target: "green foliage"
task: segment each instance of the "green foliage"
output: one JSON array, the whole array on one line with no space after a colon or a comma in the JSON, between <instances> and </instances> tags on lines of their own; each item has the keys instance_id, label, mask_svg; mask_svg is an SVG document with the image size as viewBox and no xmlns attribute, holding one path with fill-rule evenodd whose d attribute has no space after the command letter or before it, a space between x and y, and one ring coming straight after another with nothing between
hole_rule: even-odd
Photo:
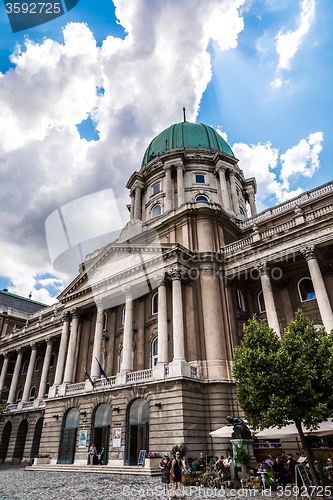
<instances>
[{"instance_id":1,"label":"green foliage","mask_svg":"<svg viewBox=\"0 0 333 500\"><path fill-rule=\"evenodd\" d=\"M236 455L235 459L237 463L242 464L247 464L249 463L251 459L251 455L249 451L247 451L244 447L236 445Z\"/></svg>"},{"instance_id":2,"label":"green foliage","mask_svg":"<svg viewBox=\"0 0 333 500\"><path fill-rule=\"evenodd\" d=\"M190 477L189 475L185 477L183 483L184 486L190 486L195 485L195 480L191 475Z\"/></svg>"},{"instance_id":3,"label":"green foliage","mask_svg":"<svg viewBox=\"0 0 333 500\"><path fill-rule=\"evenodd\" d=\"M332 486L331 480L330 479L330 475L329 471L327 467L328 461L327 461L330 455L329 453L326 453L322 451L317 454L316 459L317 468L320 480L320 482L323 487L328 486Z\"/></svg>"},{"instance_id":4,"label":"green foliage","mask_svg":"<svg viewBox=\"0 0 333 500\"><path fill-rule=\"evenodd\" d=\"M4 414L8 405L9 404L5 403L3 405L2 401L1 403L2 397L7 391L7 389L8 388L4 387L3 388L0 392L0 422L3 421L4 417Z\"/></svg>"},{"instance_id":5,"label":"green foliage","mask_svg":"<svg viewBox=\"0 0 333 500\"><path fill-rule=\"evenodd\" d=\"M301 422L307 429L314 429L318 423L330 417L333 411L333 337L323 330L317 331L309 320L299 310L296 314L294 321L290 322L281 339L277 335L273 330L269 328L265 320L260 322L254 317L244 327L244 336L241 346L235 348L235 352L233 373L237 383L237 398L245 413L249 424L253 429L275 426L281 427L292 422Z\"/></svg>"},{"instance_id":6,"label":"green foliage","mask_svg":"<svg viewBox=\"0 0 333 500\"><path fill-rule=\"evenodd\" d=\"M188 450L187 444L183 443L182 444L178 446L179 445L174 446L172 450L173 455L175 456L176 452L178 452L180 453L180 457L182 460L185 456Z\"/></svg>"}]
</instances>

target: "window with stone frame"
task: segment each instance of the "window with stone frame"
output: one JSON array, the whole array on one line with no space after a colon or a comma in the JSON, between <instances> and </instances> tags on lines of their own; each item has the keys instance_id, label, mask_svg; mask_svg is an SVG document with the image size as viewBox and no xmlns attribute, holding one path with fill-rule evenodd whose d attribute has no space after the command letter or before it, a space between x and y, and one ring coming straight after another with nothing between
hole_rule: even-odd
<instances>
[{"instance_id":1,"label":"window with stone frame","mask_svg":"<svg viewBox=\"0 0 333 500\"><path fill-rule=\"evenodd\" d=\"M7 371L6 375L13 375L15 367L15 362L11 361L8 364Z\"/></svg>"},{"instance_id":2,"label":"window with stone frame","mask_svg":"<svg viewBox=\"0 0 333 500\"><path fill-rule=\"evenodd\" d=\"M160 204L157 204L152 208L151 213L151 218L153 218L161 215L162 213L162 208Z\"/></svg>"},{"instance_id":3,"label":"window with stone frame","mask_svg":"<svg viewBox=\"0 0 333 500\"><path fill-rule=\"evenodd\" d=\"M52 353L50 359L50 363L49 368L51 368L54 366L55 356L55 355L56 354Z\"/></svg>"},{"instance_id":4,"label":"window with stone frame","mask_svg":"<svg viewBox=\"0 0 333 500\"><path fill-rule=\"evenodd\" d=\"M41 359L42 358L38 357L35 362L34 371L39 371L41 367Z\"/></svg>"},{"instance_id":5,"label":"window with stone frame","mask_svg":"<svg viewBox=\"0 0 333 500\"><path fill-rule=\"evenodd\" d=\"M107 323L108 317L106 312L104 312L103 319L103 331L107 331Z\"/></svg>"},{"instance_id":6,"label":"window with stone frame","mask_svg":"<svg viewBox=\"0 0 333 500\"><path fill-rule=\"evenodd\" d=\"M126 307L126 306L125 304L122 308L121 319L121 325L124 325L125 321Z\"/></svg>"},{"instance_id":7,"label":"window with stone frame","mask_svg":"<svg viewBox=\"0 0 333 500\"><path fill-rule=\"evenodd\" d=\"M44 398L48 398L49 391L50 387L50 383L48 382L47 381L45 392Z\"/></svg>"},{"instance_id":8,"label":"window with stone frame","mask_svg":"<svg viewBox=\"0 0 333 500\"><path fill-rule=\"evenodd\" d=\"M155 184L152 187L152 195L154 195L160 192L161 190L161 182L159 182Z\"/></svg>"},{"instance_id":9,"label":"window with stone frame","mask_svg":"<svg viewBox=\"0 0 333 500\"><path fill-rule=\"evenodd\" d=\"M239 289L237 287L236 292L236 294L237 308L245 312L246 310L245 300L243 292Z\"/></svg>"},{"instance_id":10,"label":"window with stone frame","mask_svg":"<svg viewBox=\"0 0 333 500\"><path fill-rule=\"evenodd\" d=\"M121 371L123 360L123 348L122 348L119 355L119 372Z\"/></svg>"},{"instance_id":11,"label":"window with stone frame","mask_svg":"<svg viewBox=\"0 0 333 500\"><path fill-rule=\"evenodd\" d=\"M27 361L25 361L22 367L22 375L23 375L27 374L29 362Z\"/></svg>"},{"instance_id":12,"label":"window with stone frame","mask_svg":"<svg viewBox=\"0 0 333 500\"><path fill-rule=\"evenodd\" d=\"M23 388L20 388L17 393L16 402L17 403L21 401L23 396Z\"/></svg>"},{"instance_id":13,"label":"window with stone frame","mask_svg":"<svg viewBox=\"0 0 333 500\"><path fill-rule=\"evenodd\" d=\"M199 202L201 201L205 202L209 202L209 198L205 195L200 194L195 197L195 202Z\"/></svg>"},{"instance_id":14,"label":"window with stone frame","mask_svg":"<svg viewBox=\"0 0 333 500\"><path fill-rule=\"evenodd\" d=\"M32 386L29 393L29 401L34 401L35 398L36 388L35 386Z\"/></svg>"},{"instance_id":15,"label":"window with stone frame","mask_svg":"<svg viewBox=\"0 0 333 500\"><path fill-rule=\"evenodd\" d=\"M301 302L306 302L306 301L315 299L316 297L313 285L311 278L307 277L305 277L298 281L298 289L299 295Z\"/></svg>"},{"instance_id":16,"label":"window with stone frame","mask_svg":"<svg viewBox=\"0 0 333 500\"><path fill-rule=\"evenodd\" d=\"M258 306L259 310L260 313L264 313L266 312L266 308L264 298L263 291L261 290L258 294L257 298L258 302Z\"/></svg>"},{"instance_id":17,"label":"window with stone frame","mask_svg":"<svg viewBox=\"0 0 333 500\"><path fill-rule=\"evenodd\" d=\"M152 297L151 302L151 315L156 315L158 312L158 292L155 292Z\"/></svg>"},{"instance_id":18,"label":"window with stone frame","mask_svg":"<svg viewBox=\"0 0 333 500\"><path fill-rule=\"evenodd\" d=\"M156 366L156 365L158 362L158 337L157 337L153 340L151 350L152 348L152 367Z\"/></svg>"},{"instance_id":19,"label":"window with stone frame","mask_svg":"<svg viewBox=\"0 0 333 500\"><path fill-rule=\"evenodd\" d=\"M195 174L195 183L198 184L205 184L206 182L206 178L205 174L200 173L196 173L198 174Z\"/></svg>"}]
</instances>

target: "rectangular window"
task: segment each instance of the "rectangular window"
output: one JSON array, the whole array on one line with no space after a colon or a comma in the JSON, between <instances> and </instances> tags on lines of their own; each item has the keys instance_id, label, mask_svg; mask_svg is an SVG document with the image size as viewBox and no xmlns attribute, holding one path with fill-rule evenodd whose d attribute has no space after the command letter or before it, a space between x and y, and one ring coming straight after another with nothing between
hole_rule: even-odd
<instances>
[{"instance_id":1,"label":"rectangular window","mask_svg":"<svg viewBox=\"0 0 333 500\"><path fill-rule=\"evenodd\" d=\"M152 194L154 195L160 192L161 190L161 184L160 182L156 184L152 187Z\"/></svg>"},{"instance_id":2,"label":"rectangular window","mask_svg":"<svg viewBox=\"0 0 333 500\"><path fill-rule=\"evenodd\" d=\"M205 183L205 175L203 174L195 174L195 182L197 183L201 183L201 184Z\"/></svg>"}]
</instances>

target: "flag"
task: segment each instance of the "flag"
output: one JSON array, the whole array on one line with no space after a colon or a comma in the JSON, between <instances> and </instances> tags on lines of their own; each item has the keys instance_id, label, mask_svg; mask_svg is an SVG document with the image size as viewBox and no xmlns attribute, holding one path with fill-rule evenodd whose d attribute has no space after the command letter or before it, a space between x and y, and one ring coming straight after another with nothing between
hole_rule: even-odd
<instances>
[{"instance_id":1,"label":"flag","mask_svg":"<svg viewBox=\"0 0 333 500\"><path fill-rule=\"evenodd\" d=\"M93 387L95 386L95 383L94 382L88 373L84 365L83 366L83 362L82 365L84 369L84 371L89 380Z\"/></svg>"},{"instance_id":2,"label":"flag","mask_svg":"<svg viewBox=\"0 0 333 500\"><path fill-rule=\"evenodd\" d=\"M95 358L99 366L100 372L100 377L104 376L109 383L110 380L105 373L100 363L96 357Z\"/></svg>"}]
</instances>

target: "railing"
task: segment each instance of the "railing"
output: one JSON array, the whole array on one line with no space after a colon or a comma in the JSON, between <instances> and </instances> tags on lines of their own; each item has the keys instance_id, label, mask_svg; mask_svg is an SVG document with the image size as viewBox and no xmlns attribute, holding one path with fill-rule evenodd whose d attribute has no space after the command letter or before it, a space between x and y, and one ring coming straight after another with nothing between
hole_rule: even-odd
<instances>
[{"instance_id":1,"label":"railing","mask_svg":"<svg viewBox=\"0 0 333 500\"><path fill-rule=\"evenodd\" d=\"M110 388L114 386L116 382L116 378L115 376L113 377L109 377L109 380L105 379L106 378L99 379L94 381L95 385L94 384L94 389L105 389Z\"/></svg>"},{"instance_id":2,"label":"railing","mask_svg":"<svg viewBox=\"0 0 333 500\"><path fill-rule=\"evenodd\" d=\"M85 382L79 382L81 383L69 384L67 385L65 394L67 395L74 394L78 394L84 392L85 388Z\"/></svg>"},{"instance_id":3,"label":"railing","mask_svg":"<svg viewBox=\"0 0 333 500\"><path fill-rule=\"evenodd\" d=\"M276 226L269 228L261 233L261 238L263 239L277 234L290 229L291 228L296 226L296 224L295 220L291 220Z\"/></svg>"},{"instance_id":4,"label":"railing","mask_svg":"<svg viewBox=\"0 0 333 500\"><path fill-rule=\"evenodd\" d=\"M333 212L333 204L331 204L326 206L305 214L305 218L306 222L310 221L327 214Z\"/></svg>"},{"instance_id":5,"label":"railing","mask_svg":"<svg viewBox=\"0 0 333 500\"><path fill-rule=\"evenodd\" d=\"M152 378L152 371L153 370L149 369L147 370L143 370L135 372L130 372L126 374L126 383L133 383L138 382L151 380Z\"/></svg>"},{"instance_id":6,"label":"railing","mask_svg":"<svg viewBox=\"0 0 333 500\"><path fill-rule=\"evenodd\" d=\"M241 249L244 247L251 245L253 242L253 235L251 235L251 236L225 246L224 249L224 253L227 257L227 255L232 253L233 252Z\"/></svg>"}]
</instances>

